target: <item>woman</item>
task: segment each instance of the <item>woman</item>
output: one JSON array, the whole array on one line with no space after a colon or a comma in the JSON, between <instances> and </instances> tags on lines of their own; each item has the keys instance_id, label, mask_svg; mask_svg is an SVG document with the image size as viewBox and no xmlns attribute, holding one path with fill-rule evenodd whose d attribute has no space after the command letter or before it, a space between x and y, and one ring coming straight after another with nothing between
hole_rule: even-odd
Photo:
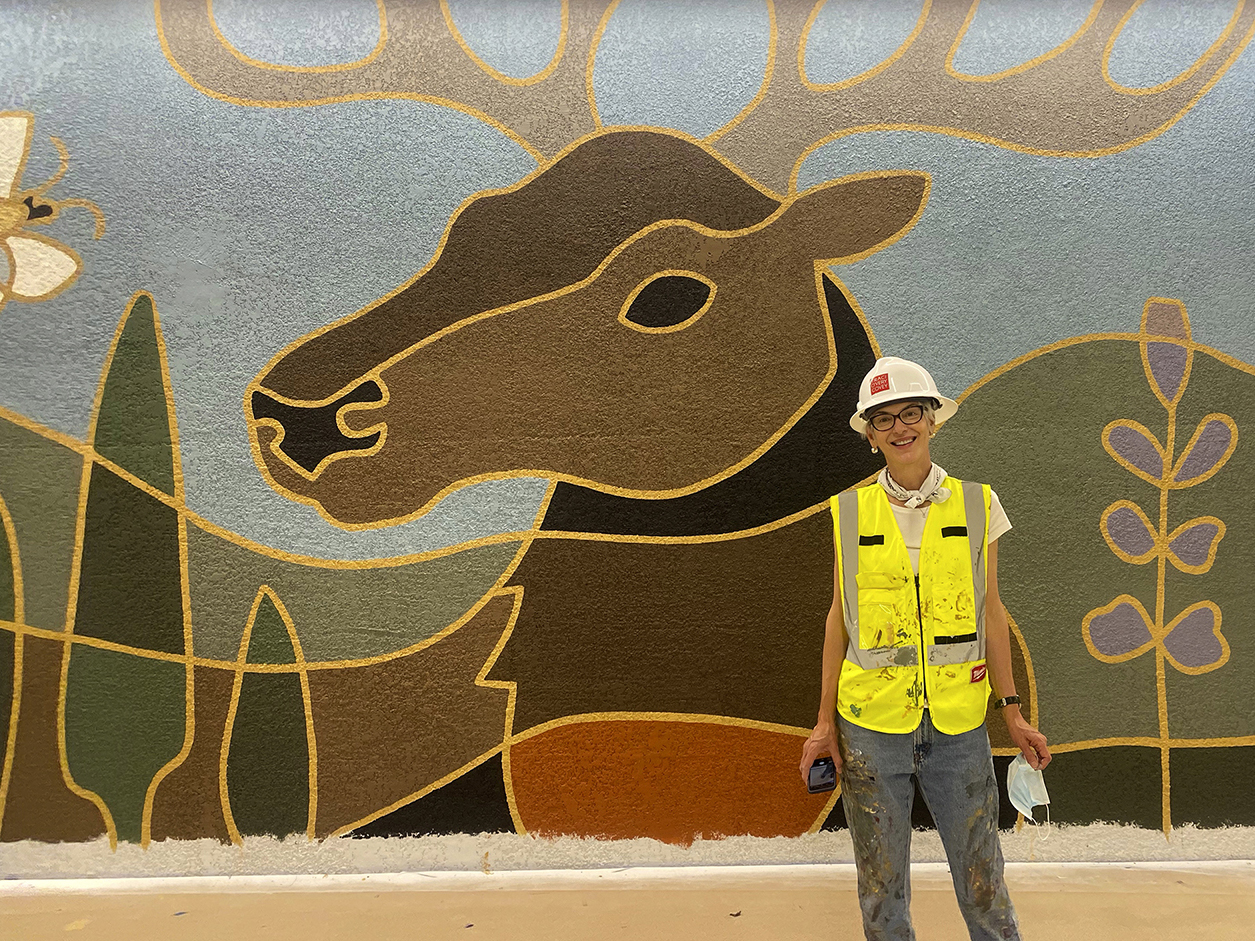
<instances>
[{"instance_id":1,"label":"woman","mask_svg":"<svg viewBox=\"0 0 1255 941\"><path fill-rule=\"evenodd\" d=\"M909 857L911 808L917 779L945 847L959 903L972 939L1019 939L1016 919L1003 878L1003 862L997 834L998 795L985 719L991 683L1010 735L1033 769L1043 768L1051 760L1045 737L1022 717L1012 672L1008 623L997 589L997 538L1012 527L990 486L953 479L930 460L929 441L938 426L957 411L957 403L940 395L930 374L918 364L890 356L879 360L862 382L858 407L849 422L887 462L876 483L832 498L836 552L833 599L826 623L819 716L799 764L804 779L815 759L829 753L842 777L843 805L854 843L860 903L867 939L914 938L909 912Z\"/></svg>"}]
</instances>

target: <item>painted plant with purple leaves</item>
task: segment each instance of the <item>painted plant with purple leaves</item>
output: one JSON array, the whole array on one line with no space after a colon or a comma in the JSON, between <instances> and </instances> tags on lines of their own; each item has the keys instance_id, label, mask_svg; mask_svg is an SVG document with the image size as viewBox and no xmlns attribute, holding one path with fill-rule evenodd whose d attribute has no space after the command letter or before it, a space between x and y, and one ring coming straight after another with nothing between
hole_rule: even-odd
<instances>
[{"instance_id":1,"label":"painted plant with purple leaves","mask_svg":"<svg viewBox=\"0 0 1255 941\"><path fill-rule=\"evenodd\" d=\"M1134 596L1125 593L1087 614L1081 627L1090 652L1103 662L1123 662L1155 649L1158 672L1166 661L1185 674L1201 674L1217 669L1229 660L1230 648L1221 631L1221 611L1213 601L1194 602L1167 621L1165 578L1167 564L1189 574L1202 574L1212 568L1226 525L1214 516L1195 517L1169 529L1169 505L1171 492L1197 485L1218 473L1236 448L1238 428L1230 415L1210 413L1198 422L1185 446L1177 450L1177 407L1189 381L1194 351L1185 305L1172 299L1150 298L1145 305L1139 338L1146 380L1168 414L1164 443L1146 426L1129 418L1110 422L1102 431L1102 443L1109 455L1131 473L1155 486L1160 497L1152 519L1136 502L1126 499L1114 501L1102 514L1099 527L1109 547L1118 557L1134 565L1157 563L1158 577L1153 612Z\"/></svg>"}]
</instances>

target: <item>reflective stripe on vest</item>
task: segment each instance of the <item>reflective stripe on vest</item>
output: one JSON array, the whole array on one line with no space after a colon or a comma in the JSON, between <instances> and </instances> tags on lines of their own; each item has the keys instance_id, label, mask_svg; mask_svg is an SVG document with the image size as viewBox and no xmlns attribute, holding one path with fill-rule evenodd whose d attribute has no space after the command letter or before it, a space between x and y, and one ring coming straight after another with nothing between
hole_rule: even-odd
<instances>
[{"instance_id":1,"label":"reflective stripe on vest","mask_svg":"<svg viewBox=\"0 0 1255 941\"><path fill-rule=\"evenodd\" d=\"M988 687L983 664L986 654L985 629L987 517L987 489L982 484L948 479L946 485L962 493L962 500L932 505L921 549L921 576L917 590L904 543L883 490L876 485L834 497L844 616L848 639L846 655L861 697L874 699L872 713L894 716L881 722L881 731L909 731L917 725L925 692L937 727L952 734L974 728L983 721ZM869 553L892 571L859 574L860 547L885 546ZM971 552L967 566L955 556L951 536L965 536ZM860 493L872 516L860 526ZM870 613L873 619L861 633L860 618ZM927 650L926 666L920 666L920 645ZM864 610L860 610L860 581L865 589ZM912 618L904 616L908 592ZM862 672L877 671L876 679ZM966 673L958 666L972 664ZM886 532L876 533L877 522Z\"/></svg>"}]
</instances>

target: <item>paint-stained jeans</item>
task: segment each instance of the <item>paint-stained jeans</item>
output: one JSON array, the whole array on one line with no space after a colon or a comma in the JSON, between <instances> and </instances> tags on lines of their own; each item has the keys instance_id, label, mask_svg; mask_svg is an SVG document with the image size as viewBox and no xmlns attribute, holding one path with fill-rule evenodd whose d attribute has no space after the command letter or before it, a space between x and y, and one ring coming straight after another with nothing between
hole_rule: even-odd
<instances>
[{"instance_id":1,"label":"paint-stained jeans","mask_svg":"<svg viewBox=\"0 0 1255 941\"><path fill-rule=\"evenodd\" d=\"M886 734L859 727L837 716L843 762L842 787L845 814L853 839L858 875L858 888L866 938L872 941L914 941L909 911L909 871L912 805L915 792L913 778L917 778L944 845L960 908L973 941L1006 941L1020 938L1016 918L1003 877L1003 859L997 833L998 794L986 726L956 736L937 732L926 710L920 725L913 733Z\"/></svg>"}]
</instances>

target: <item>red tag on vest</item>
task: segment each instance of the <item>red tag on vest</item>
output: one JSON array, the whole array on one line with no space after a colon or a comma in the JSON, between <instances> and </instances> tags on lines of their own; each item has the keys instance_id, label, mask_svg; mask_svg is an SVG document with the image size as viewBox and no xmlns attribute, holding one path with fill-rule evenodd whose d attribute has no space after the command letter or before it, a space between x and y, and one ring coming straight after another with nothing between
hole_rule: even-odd
<instances>
[{"instance_id":1,"label":"red tag on vest","mask_svg":"<svg viewBox=\"0 0 1255 941\"><path fill-rule=\"evenodd\" d=\"M985 679L987 670L987 664L980 664L972 668L971 677L971 683L978 683Z\"/></svg>"},{"instance_id":2,"label":"red tag on vest","mask_svg":"<svg viewBox=\"0 0 1255 941\"><path fill-rule=\"evenodd\" d=\"M872 378L870 386L870 395L889 390L889 373L883 373Z\"/></svg>"}]
</instances>

